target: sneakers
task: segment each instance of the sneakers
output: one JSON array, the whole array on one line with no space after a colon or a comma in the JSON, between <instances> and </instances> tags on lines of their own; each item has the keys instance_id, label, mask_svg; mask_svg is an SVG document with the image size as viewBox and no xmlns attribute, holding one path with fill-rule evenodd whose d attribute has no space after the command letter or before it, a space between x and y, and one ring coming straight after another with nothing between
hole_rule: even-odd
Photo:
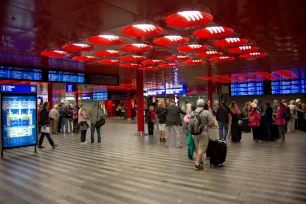
<instances>
[{"instance_id":1,"label":"sneakers","mask_svg":"<svg viewBox=\"0 0 306 204\"><path fill-rule=\"evenodd\" d=\"M86 140L85 142L81 142L82 145L87 144Z\"/></svg>"},{"instance_id":2,"label":"sneakers","mask_svg":"<svg viewBox=\"0 0 306 204\"><path fill-rule=\"evenodd\" d=\"M51 147L54 149L60 145L55 144Z\"/></svg>"},{"instance_id":3,"label":"sneakers","mask_svg":"<svg viewBox=\"0 0 306 204\"><path fill-rule=\"evenodd\" d=\"M202 171L203 170L203 166L199 165L201 164L197 165L195 164L193 167L194 170L197 171Z\"/></svg>"}]
</instances>

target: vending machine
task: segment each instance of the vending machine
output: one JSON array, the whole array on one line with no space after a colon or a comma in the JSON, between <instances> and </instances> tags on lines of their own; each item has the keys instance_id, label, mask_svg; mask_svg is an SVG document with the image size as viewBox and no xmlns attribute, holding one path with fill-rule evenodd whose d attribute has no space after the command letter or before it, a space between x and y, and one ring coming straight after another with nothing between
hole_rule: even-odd
<instances>
[{"instance_id":1,"label":"vending machine","mask_svg":"<svg viewBox=\"0 0 306 204\"><path fill-rule=\"evenodd\" d=\"M37 126L37 87L30 85L1 85L0 88L1 104L0 102L1 112L0 110L1 118L0 116L1 123L0 128L1 138L0 143L1 153L1 157L3 157L4 150L29 146L33 146L36 153L36 146L38 141Z\"/></svg>"}]
</instances>

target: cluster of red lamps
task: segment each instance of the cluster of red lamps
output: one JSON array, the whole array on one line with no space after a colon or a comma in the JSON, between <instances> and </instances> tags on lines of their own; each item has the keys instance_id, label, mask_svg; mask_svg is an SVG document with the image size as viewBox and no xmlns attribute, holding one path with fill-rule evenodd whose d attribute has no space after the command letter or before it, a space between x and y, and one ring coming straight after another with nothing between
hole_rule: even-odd
<instances>
[{"instance_id":1,"label":"cluster of red lamps","mask_svg":"<svg viewBox=\"0 0 306 204\"><path fill-rule=\"evenodd\" d=\"M115 57L120 59L104 59L99 61L100 64L107 65L119 65L123 68L138 68L142 70L155 70L159 68L174 68L180 66L179 62L185 65L199 65L207 63L204 59L193 59L190 55L174 55L166 58L167 61L146 59L142 54L149 51L153 50L153 46L148 44L139 43L121 45L121 51L117 50L104 50L95 52L95 56L76 56L72 60L87 62L99 60L100 57L109 58ZM193 34L196 38L205 39L215 39L213 46L221 48L229 48L228 52L232 54L239 54L241 59L260 58L268 55L263 52L259 52L259 47L248 45L248 40L244 38L230 37L234 33L234 29L220 26L212 26L195 30ZM189 44L190 38L178 35L165 35L167 36L158 37L153 40L153 44L160 46L179 46L176 50L180 53L195 53L195 57L209 59L210 62L226 62L234 60L235 57L223 55L223 52L208 50L207 46L200 44ZM209 13L198 11L181 11L165 17L165 22L170 26L178 28L188 28L204 26L213 21L213 16ZM127 36L140 38L160 35L164 32L162 27L149 24L135 24L123 28L122 33ZM62 50L51 50L42 52L42 56L55 57L65 57L69 56L69 52L81 52L94 50L94 46L82 43L74 43L61 46ZM124 43L124 38L113 35L98 35L87 39L92 44L105 46L120 45ZM133 55L124 55L125 52L133 53Z\"/></svg>"}]
</instances>

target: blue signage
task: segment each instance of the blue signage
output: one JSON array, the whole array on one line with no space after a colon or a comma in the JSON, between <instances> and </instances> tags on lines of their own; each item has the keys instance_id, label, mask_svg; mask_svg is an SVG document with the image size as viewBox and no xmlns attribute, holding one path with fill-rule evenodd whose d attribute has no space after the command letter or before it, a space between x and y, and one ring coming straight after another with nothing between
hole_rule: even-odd
<instances>
[{"instance_id":1,"label":"blue signage","mask_svg":"<svg viewBox=\"0 0 306 204\"><path fill-rule=\"evenodd\" d=\"M2 95L2 108L1 112L2 118L1 127L2 129L3 149L18 147L33 145L37 144L37 131L36 126L37 120L36 115L37 111L36 104L36 96L16 96Z\"/></svg>"},{"instance_id":2,"label":"blue signage","mask_svg":"<svg viewBox=\"0 0 306 204\"><path fill-rule=\"evenodd\" d=\"M187 92L187 90L186 85L180 85L179 87L173 88L159 89L153 90L149 90L144 94L148 96L161 95L170 94L168 95L179 94L186 94Z\"/></svg>"},{"instance_id":3,"label":"blue signage","mask_svg":"<svg viewBox=\"0 0 306 204\"><path fill-rule=\"evenodd\" d=\"M76 85L74 84L66 84L66 92L69 92L67 93L71 92L75 92L76 90Z\"/></svg>"},{"instance_id":4,"label":"blue signage","mask_svg":"<svg viewBox=\"0 0 306 204\"><path fill-rule=\"evenodd\" d=\"M298 80L280 81L272 81L271 84L272 94L301 94L306 93L306 79L302 79L304 80Z\"/></svg>"},{"instance_id":5,"label":"blue signage","mask_svg":"<svg viewBox=\"0 0 306 204\"><path fill-rule=\"evenodd\" d=\"M42 79L42 71L41 69L27 68L13 66L1 65L0 68L0 78L3 79L25 80L37 81L41 81Z\"/></svg>"},{"instance_id":6,"label":"blue signage","mask_svg":"<svg viewBox=\"0 0 306 204\"><path fill-rule=\"evenodd\" d=\"M37 91L37 87L32 85L1 85L1 92L8 93L29 93L36 94Z\"/></svg>"},{"instance_id":7,"label":"blue signage","mask_svg":"<svg viewBox=\"0 0 306 204\"><path fill-rule=\"evenodd\" d=\"M70 72L59 71L49 70L48 79L49 81L56 82L60 82L77 83L84 83L85 81L85 77L84 73L80 73Z\"/></svg>"},{"instance_id":8,"label":"blue signage","mask_svg":"<svg viewBox=\"0 0 306 204\"><path fill-rule=\"evenodd\" d=\"M93 93L93 101L97 101L108 100L108 92L96 92L98 93Z\"/></svg>"},{"instance_id":9,"label":"blue signage","mask_svg":"<svg viewBox=\"0 0 306 204\"><path fill-rule=\"evenodd\" d=\"M231 84L231 95L234 96L243 96L260 95L264 95L264 83L262 82L249 82L245 83L237 83Z\"/></svg>"},{"instance_id":10,"label":"blue signage","mask_svg":"<svg viewBox=\"0 0 306 204\"><path fill-rule=\"evenodd\" d=\"M82 100L90 100L91 98L91 94L82 94Z\"/></svg>"}]
</instances>

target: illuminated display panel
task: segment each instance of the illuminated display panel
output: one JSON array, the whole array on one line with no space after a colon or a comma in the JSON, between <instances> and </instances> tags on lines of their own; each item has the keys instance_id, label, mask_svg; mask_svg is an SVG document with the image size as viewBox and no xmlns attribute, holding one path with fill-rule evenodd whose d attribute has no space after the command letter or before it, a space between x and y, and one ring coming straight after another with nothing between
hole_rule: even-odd
<instances>
[{"instance_id":1,"label":"illuminated display panel","mask_svg":"<svg viewBox=\"0 0 306 204\"><path fill-rule=\"evenodd\" d=\"M271 84L271 88L272 94L301 94L306 93L306 79L296 79L298 80L276 81L272 81Z\"/></svg>"},{"instance_id":2,"label":"illuminated display panel","mask_svg":"<svg viewBox=\"0 0 306 204\"><path fill-rule=\"evenodd\" d=\"M260 95L264 95L264 83L262 82L249 82L245 83L235 83L231 84L231 95L234 96L243 96Z\"/></svg>"}]
</instances>

